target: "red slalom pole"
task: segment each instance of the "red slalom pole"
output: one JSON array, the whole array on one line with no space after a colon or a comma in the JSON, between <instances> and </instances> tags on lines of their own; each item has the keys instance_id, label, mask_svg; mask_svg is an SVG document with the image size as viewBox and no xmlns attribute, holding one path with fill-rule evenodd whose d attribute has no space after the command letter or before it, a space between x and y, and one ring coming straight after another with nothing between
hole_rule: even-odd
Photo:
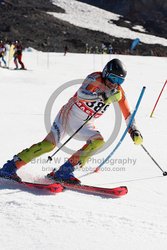
<instances>
[{"instance_id":1,"label":"red slalom pole","mask_svg":"<svg viewBox=\"0 0 167 250\"><path fill-rule=\"evenodd\" d=\"M155 109L159 100L164 89L167 82L167 80L166 80L159 95L153 109L150 115L150 117L152 117Z\"/></svg>"}]
</instances>

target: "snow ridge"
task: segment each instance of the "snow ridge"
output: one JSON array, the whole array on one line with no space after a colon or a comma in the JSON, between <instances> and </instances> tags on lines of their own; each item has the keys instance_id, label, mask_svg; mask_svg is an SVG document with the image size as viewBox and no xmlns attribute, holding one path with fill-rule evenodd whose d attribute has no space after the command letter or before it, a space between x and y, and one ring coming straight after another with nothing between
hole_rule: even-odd
<instances>
[{"instance_id":1,"label":"snow ridge","mask_svg":"<svg viewBox=\"0 0 167 250\"><path fill-rule=\"evenodd\" d=\"M113 24L111 20L119 20L120 15L115 14L96 7L83 3L73 0L52 0L53 4L55 4L60 7L64 9L66 13L49 13L60 19L68 22L76 26L106 33L115 37L126 38L133 39L138 38L143 42L147 44L160 44L166 46L167 46L167 39L143 33L136 32L124 27L116 26L118 25ZM140 26L140 31L144 30L144 28Z\"/></svg>"}]
</instances>

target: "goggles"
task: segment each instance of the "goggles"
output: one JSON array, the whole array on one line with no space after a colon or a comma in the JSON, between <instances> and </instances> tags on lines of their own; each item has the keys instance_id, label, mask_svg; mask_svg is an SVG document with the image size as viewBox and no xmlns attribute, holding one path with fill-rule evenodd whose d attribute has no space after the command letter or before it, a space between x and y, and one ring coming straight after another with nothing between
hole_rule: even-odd
<instances>
[{"instance_id":1,"label":"goggles","mask_svg":"<svg viewBox=\"0 0 167 250\"><path fill-rule=\"evenodd\" d=\"M124 82L125 79L122 77L120 77L111 73L110 73L106 76L106 80L107 79L114 84L114 83L120 85Z\"/></svg>"}]
</instances>

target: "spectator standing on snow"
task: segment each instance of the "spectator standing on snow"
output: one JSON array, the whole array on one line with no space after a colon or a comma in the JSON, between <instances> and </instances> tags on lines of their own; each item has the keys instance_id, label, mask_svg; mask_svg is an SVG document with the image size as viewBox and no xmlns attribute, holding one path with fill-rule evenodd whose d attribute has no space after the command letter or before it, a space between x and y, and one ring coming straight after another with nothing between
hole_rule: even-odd
<instances>
[{"instance_id":1,"label":"spectator standing on snow","mask_svg":"<svg viewBox=\"0 0 167 250\"><path fill-rule=\"evenodd\" d=\"M67 44L64 48L64 55L65 57L68 51L68 47Z\"/></svg>"},{"instance_id":2,"label":"spectator standing on snow","mask_svg":"<svg viewBox=\"0 0 167 250\"><path fill-rule=\"evenodd\" d=\"M7 67L6 60L5 62L4 56L6 53L6 48L3 41L0 41L0 59L1 57L3 64L4 62L4 67ZM1 61L0 63L0 68L1 66Z\"/></svg>"},{"instance_id":3,"label":"spectator standing on snow","mask_svg":"<svg viewBox=\"0 0 167 250\"><path fill-rule=\"evenodd\" d=\"M25 67L23 62L22 61L22 52L23 50L22 45L20 41L15 41L14 46L14 63L16 67L15 66L15 70L19 69L18 67L18 62L21 66L20 70L21 68L21 70L25 70Z\"/></svg>"}]
</instances>

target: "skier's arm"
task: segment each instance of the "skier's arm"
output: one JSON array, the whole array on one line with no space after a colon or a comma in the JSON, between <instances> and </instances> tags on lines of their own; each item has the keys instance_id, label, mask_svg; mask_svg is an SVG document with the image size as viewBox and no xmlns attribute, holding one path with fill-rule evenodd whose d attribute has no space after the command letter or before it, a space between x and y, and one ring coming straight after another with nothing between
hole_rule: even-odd
<instances>
[{"instance_id":1,"label":"skier's arm","mask_svg":"<svg viewBox=\"0 0 167 250\"><path fill-rule=\"evenodd\" d=\"M87 76L87 77L82 84L82 85L77 92L77 98L81 100L86 101L92 102L97 100L100 99L99 95L99 91L97 90L96 83L96 79L91 75Z\"/></svg>"},{"instance_id":2,"label":"skier's arm","mask_svg":"<svg viewBox=\"0 0 167 250\"><path fill-rule=\"evenodd\" d=\"M94 92L92 92L83 87L82 87L78 90L77 95L78 99L82 100L86 101L84 100L91 102L91 101L95 101L99 99L98 93Z\"/></svg>"},{"instance_id":3,"label":"skier's arm","mask_svg":"<svg viewBox=\"0 0 167 250\"><path fill-rule=\"evenodd\" d=\"M126 122L127 126L128 125L131 118L131 113L129 105L124 93L124 92L121 88L122 96L122 97L120 101L119 100L119 105ZM143 140L143 138L141 134L136 125L136 124L135 120L134 120L131 125L128 132L129 132L130 135L135 144L138 145L142 144Z\"/></svg>"},{"instance_id":4,"label":"skier's arm","mask_svg":"<svg viewBox=\"0 0 167 250\"><path fill-rule=\"evenodd\" d=\"M82 87L78 90L77 95L77 97L81 100L86 100L90 102L92 101L101 100L106 104L104 105L108 105L114 102L118 102L121 98L122 96L120 91L116 89L113 90L108 92L98 91L97 90L93 92Z\"/></svg>"},{"instance_id":5,"label":"skier's arm","mask_svg":"<svg viewBox=\"0 0 167 250\"><path fill-rule=\"evenodd\" d=\"M119 102L121 100L122 96L122 94L120 90L118 89L112 89L112 90L105 92L99 93L99 97L102 99L105 104L105 105L109 105L114 102Z\"/></svg>"}]
</instances>

